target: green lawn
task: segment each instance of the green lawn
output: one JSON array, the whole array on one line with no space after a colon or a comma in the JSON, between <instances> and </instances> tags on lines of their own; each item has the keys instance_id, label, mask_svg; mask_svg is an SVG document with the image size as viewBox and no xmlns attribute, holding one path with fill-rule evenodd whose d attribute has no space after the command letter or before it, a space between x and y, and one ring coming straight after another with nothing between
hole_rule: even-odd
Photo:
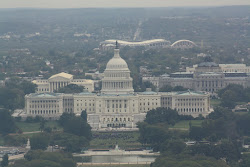
<instances>
[{"instance_id":1,"label":"green lawn","mask_svg":"<svg viewBox=\"0 0 250 167\"><path fill-rule=\"evenodd\" d=\"M22 122L18 122L16 123L19 128L24 132L28 132L39 131L40 123L32 123ZM55 127L58 129L56 130L60 130L63 129L59 126L58 122L54 121L49 121L45 123L45 127L51 127L53 129Z\"/></svg>"},{"instance_id":2,"label":"green lawn","mask_svg":"<svg viewBox=\"0 0 250 167\"><path fill-rule=\"evenodd\" d=\"M110 164L112 165L82 165L78 167L150 167L150 165L146 165L145 163L145 165L133 164L123 165L125 164L119 165L114 165Z\"/></svg>"},{"instance_id":3,"label":"green lawn","mask_svg":"<svg viewBox=\"0 0 250 167\"><path fill-rule=\"evenodd\" d=\"M114 147L117 143L121 149L141 148L142 147L141 143L138 142L139 134L138 130L137 132L93 132L93 138L90 143L90 149L107 149L114 148ZM189 130L189 124L191 121L191 125L194 126L201 126L202 122L202 120L197 120L185 121L185 120L177 123L172 127L170 127L170 128L178 130Z\"/></svg>"},{"instance_id":4,"label":"green lawn","mask_svg":"<svg viewBox=\"0 0 250 167\"><path fill-rule=\"evenodd\" d=\"M216 107L220 105L221 101L220 99L212 99L210 100L211 106Z\"/></svg>"},{"instance_id":5,"label":"green lawn","mask_svg":"<svg viewBox=\"0 0 250 167\"><path fill-rule=\"evenodd\" d=\"M201 126L202 120L190 120L192 121L186 120L188 121L184 120L182 121L181 121L175 124L172 128L176 129L185 130L185 129L188 130L189 128L189 124L191 121L191 125L194 126Z\"/></svg>"},{"instance_id":6,"label":"green lawn","mask_svg":"<svg viewBox=\"0 0 250 167\"><path fill-rule=\"evenodd\" d=\"M117 143L121 149L140 148L141 148L142 144L138 142L139 135L139 133L138 131L136 132L93 132L93 138L90 143L90 148L93 149L107 149L114 148Z\"/></svg>"}]
</instances>

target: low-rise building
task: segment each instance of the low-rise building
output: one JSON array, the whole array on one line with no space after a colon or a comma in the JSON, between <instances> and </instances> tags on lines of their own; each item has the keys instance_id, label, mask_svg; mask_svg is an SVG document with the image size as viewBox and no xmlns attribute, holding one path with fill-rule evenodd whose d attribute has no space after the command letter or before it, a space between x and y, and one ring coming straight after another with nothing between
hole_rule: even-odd
<instances>
[{"instance_id":1,"label":"low-rise building","mask_svg":"<svg viewBox=\"0 0 250 167\"><path fill-rule=\"evenodd\" d=\"M143 76L142 78L142 82L149 82L153 84L154 86L158 88L159 86L159 77L151 76Z\"/></svg>"},{"instance_id":2,"label":"low-rise building","mask_svg":"<svg viewBox=\"0 0 250 167\"><path fill-rule=\"evenodd\" d=\"M250 78L247 74L247 68L244 70L240 70L240 68L235 68L230 70L225 68L228 67L232 67L230 66L221 66L213 62L204 62L199 64L193 68L188 68L187 67L186 72L179 72L173 73L169 75L164 75L160 76L159 81L159 88L161 88L165 86L166 85L170 85L173 87L177 86L181 86L185 88L191 89L195 91L206 91L211 93L214 94L220 89L225 88L227 85L232 84L236 84L241 85L245 88L250 86L249 84Z\"/></svg>"},{"instance_id":3,"label":"low-rise building","mask_svg":"<svg viewBox=\"0 0 250 167\"><path fill-rule=\"evenodd\" d=\"M66 73L63 72L52 76L48 79L43 79L33 80L32 82L37 85L37 88L36 93L54 92L55 91L70 84L75 84L80 86L84 86L84 89L90 92L93 92L94 90L94 82L93 80L81 79L73 79L73 75Z\"/></svg>"}]
</instances>

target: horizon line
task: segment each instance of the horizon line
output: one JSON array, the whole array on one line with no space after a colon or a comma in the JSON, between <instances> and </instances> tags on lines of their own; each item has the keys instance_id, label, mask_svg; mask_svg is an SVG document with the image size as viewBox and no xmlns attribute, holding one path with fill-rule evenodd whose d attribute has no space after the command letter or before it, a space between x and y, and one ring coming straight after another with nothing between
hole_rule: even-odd
<instances>
[{"instance_id":1,"label":"horizon line","mask_svg":"<svg viewBox=\"0 0 250 167\"><path fill-rule=\"evenodd\" d=\"M160 7L162 6L148 7L128 7L130 6L124 7L69 7L71 8L63 7L18 7L4 8L0 7L0 10L5 9L3 10L20 9L122 9L120 8L127 9L142 9L159 8L209 8L226 7L245 7L250 6L250 4L246 5L221 5L197 6L166 6Z\"/></svg>"}]
</instances>

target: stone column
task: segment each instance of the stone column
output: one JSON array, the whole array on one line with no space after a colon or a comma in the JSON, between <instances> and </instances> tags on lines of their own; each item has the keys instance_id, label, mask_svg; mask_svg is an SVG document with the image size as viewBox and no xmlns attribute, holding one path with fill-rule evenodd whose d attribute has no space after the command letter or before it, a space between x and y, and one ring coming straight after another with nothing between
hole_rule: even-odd
<instances>
[{"instance_id":1,"label":"stone column","mask_svg":"<svg viewBox=\"0 0 250 167\"><path fill-rule=\"evenodd\" d=\"M54 92L55 88L55 84L56 83L52 82L52 92Z\"/></svg>"},{"instance_id":2,"label":"stone column","mask_svg":"<svg viewBox=\"0 0 250 167\"><path fill-rule=\"evenodd\" d=\"M52 92L52 84L53 83L49 82L49 91Z\"/></svg>"}]
</instances>

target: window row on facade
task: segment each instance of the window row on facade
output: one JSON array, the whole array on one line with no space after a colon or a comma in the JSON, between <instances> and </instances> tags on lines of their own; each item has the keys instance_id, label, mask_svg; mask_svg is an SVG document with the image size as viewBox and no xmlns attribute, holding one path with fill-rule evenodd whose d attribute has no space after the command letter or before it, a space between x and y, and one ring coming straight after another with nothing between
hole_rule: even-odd
<instances>
[{"instance_id":1,"label":"window row on facade","mask_svg":"<svg viewBox=\"0 0 250 167\"><path fill-rule=\"evenodd\" d=\"M58 102L58 100L32 100L31 103L54 103Z\"/></svg>"},{"instance_id":2,"label":"window row on facade","mask_svg":"<svg viewBox=\"0 0 250 167\"><path fill-rule=\"evenodd\" d=\"M38 105L38 104L36 105L30 105L30 108L56 108L60 106L56 104L50 104L46 105L44 104Z\"/></svg>"},{"instance_id":3,"label":"window row on facade","mask_svg":"<svg viewBox=\"0 0 250 167\"><path fill-rule=\"evenodd\" d=\"M103 122L129 122L133 120L129 118L121 118L114 117L110 118L103 118Z\"/></svg>"},{"instance_id":4,"label":"window row on facade","mask_svg":"<svg viewBox=\"0 0 250 167\"><path fill-rule=\"evenodd\" d=\"M180 112L202 112L206 110L203 108L178 108L177 111Z\"/></svg>"},{"instance_id":5,"label":"window row on facade","mask_svg":"<svg viewBox=\"0 0 250 167\"><path fill-rule=\"evenodd\" d=\"M206 104L204 103L179 103L175 104L175 106L202 106Z\"/></svg>"},{"instance_id":6,"label":"window row on facade","mask_svg":"<svg viewBox=\"0 0 250 167\"><path fill-rule=\"evenodd\" d=\"M60 111L58 110L32 110L31 109L30 114L56 114Z\"/></svg>"}]
</instances>

